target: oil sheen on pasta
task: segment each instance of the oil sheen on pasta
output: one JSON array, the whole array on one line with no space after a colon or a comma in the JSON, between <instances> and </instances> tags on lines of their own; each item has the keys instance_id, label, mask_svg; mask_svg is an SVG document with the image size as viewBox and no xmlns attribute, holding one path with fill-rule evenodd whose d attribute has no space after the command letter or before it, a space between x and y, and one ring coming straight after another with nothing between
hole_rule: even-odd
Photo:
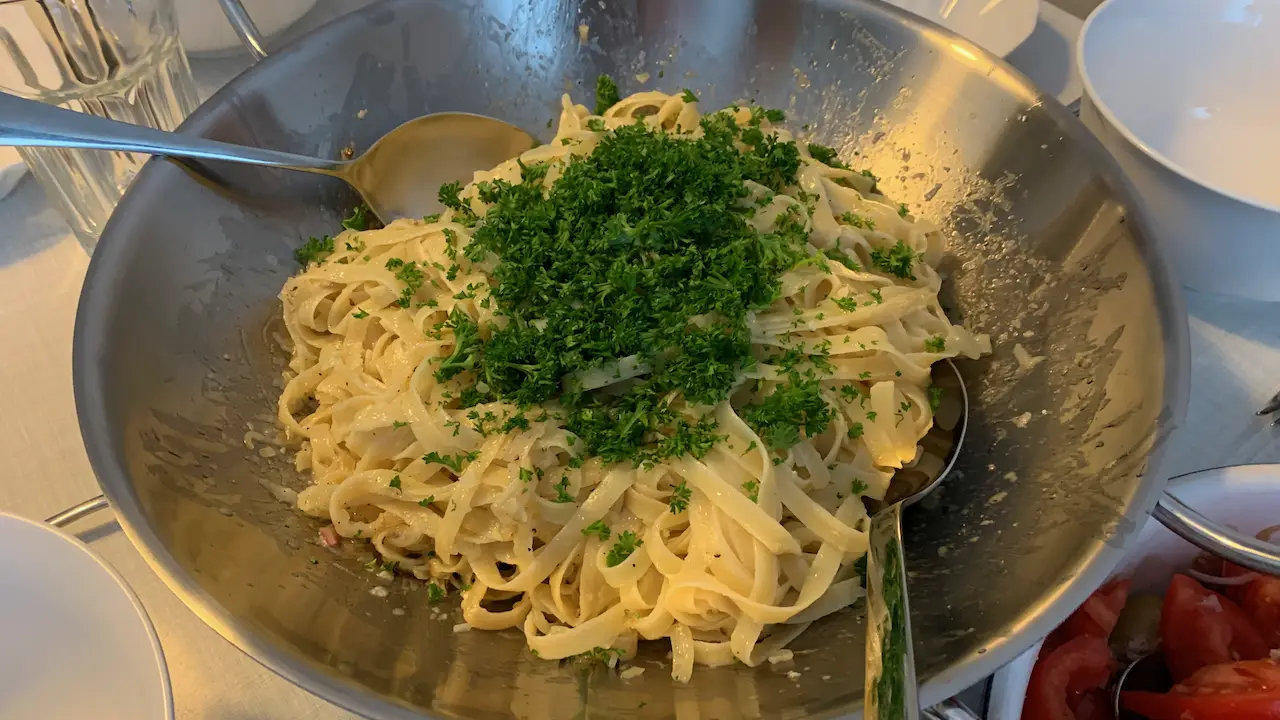
<instances>
[{"instance_id":1,"label":"oil sheen on pasta","mask_svg":"<svg viewBox=\"0 0 1280 720\"><path fill-rule=\"evenodd\" d=\"M603 82L595 113L564 98L555 139L441 194L442 216L343 233L305 249L306 266L280 293L292 351L278 414L314 483L297 498L302 511L330 520L338 536L372 544L388 563L427 582L433 600L458 588L464 621L475 629L521 628L532 651L542 658L634 656L638 640L670 640L673 678L687 682L695 664L761 663L817 619L852 604L863 592L855 564L867 551L865 497L882 498L895 470L916 462L938 398L928 385L932 362L989 353L989 340L950 323L937 300L942 239L935 227L879 194L872 175L845 167L829 148L795 142L780 112L735 106L703 117L694 94L640 93L618 100Z\"/></svg>"}]
</instances>

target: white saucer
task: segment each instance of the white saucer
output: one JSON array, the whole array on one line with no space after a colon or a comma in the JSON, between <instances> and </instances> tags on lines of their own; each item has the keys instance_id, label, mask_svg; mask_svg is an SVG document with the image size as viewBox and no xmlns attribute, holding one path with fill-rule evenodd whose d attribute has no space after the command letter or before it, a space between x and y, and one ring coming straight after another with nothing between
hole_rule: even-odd
<instances>
[{"instance_id":1,"label":"white saucer","mask_svg":"<svg viewBox=\"0 0 1280 720\"><path fill-rule=\"evenodd\" d=\"M0 513L0 635L5 649L0 655L0 716L9 720L61 718L99 718L103 720L170 720L173 716L171 688L159 640L140 602L118 574L81 542L47 525Z\"/></svg>"}]
</instances>

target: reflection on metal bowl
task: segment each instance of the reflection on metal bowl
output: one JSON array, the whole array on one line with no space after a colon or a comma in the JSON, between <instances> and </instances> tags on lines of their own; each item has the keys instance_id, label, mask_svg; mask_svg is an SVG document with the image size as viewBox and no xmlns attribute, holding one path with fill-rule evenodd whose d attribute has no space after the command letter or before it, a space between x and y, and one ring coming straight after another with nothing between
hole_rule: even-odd
<instances>
[{"instance_id":1,"label":"reflection on metal bowl","mask_svg":"<svg viewBox=\"0 0 1280 720\"><path fill-rule=\"evenodd\" d=\"M349 15L271 57L212 98L183 129L229 141L332 156L348 146L364 147L402 121L427 112L466 111L503 118L542 136L564 90L585 98L598 72L612 73L624 90L692 87L710 108L744 100L787 109L793 127L806 124L858 166L875 171L888 194L944 224L954 253L943 301L995 342L994 357L962 367L973 401L970 442L943 491L907 516L910 580L923 701L935 702L988 674L1054 626L1106 576L1161 487L1151 463L1186 406L1186 333L1178 295L1102 148L1067 112L975 46L881 5L793 0L585 1L479 0L466 4L393 0ZM254 442L272 429L281 362L270 337L279 289L296 267L290 256L302 237L330 232L355 198L338 182L253 168L212 168L203 178L164 161L152 161L121 203L92 261L77 320L74 370L83 434L96 471L130 538L184 601L234 644L297 684L368 717L525 717L699 717L829 717L857 710L862 696L862 620L856 607L821 621L796 641L791 666L699 668L688 686L671 682L659 643L638 661L649 670L634 679L537 660L517 633L455 632L433 616L421 584L397 578L385 598L369 594L379 582L348 543L336 554L316 545L317 524L284 501L304 483L284 456Z\"/></svg>"}]
</instances>

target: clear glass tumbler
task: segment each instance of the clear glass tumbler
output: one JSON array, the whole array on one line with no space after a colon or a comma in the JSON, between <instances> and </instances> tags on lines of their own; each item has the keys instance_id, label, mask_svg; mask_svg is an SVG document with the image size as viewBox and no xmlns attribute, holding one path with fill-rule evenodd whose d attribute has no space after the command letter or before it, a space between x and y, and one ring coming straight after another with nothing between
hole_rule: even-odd
<instances>
[{"instance_id":1,"label":"clear glass tumbler","mask_svg":"<svg viewBox=\"0 0 1280 720\"><path fill-rule=\"evenodd\" d=\"M194 82L178 36L172 0L0 0L0 90L81 112L166 130L173 130L198 104ZM35 148L17 149L44 189L50 202L58 207L87 251L91 252L116 202L148 157L131 153Z\"/></svg>"}]
</instances>

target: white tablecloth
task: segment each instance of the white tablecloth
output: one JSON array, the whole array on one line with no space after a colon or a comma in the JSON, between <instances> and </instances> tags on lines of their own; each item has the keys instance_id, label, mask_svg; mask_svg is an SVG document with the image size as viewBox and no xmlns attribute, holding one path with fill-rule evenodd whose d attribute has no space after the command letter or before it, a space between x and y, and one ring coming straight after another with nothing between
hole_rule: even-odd
<instances>
[{"instance_id":1,"label":"white tablecloth","mask_svg":"<svg viewBox=\"0 0 1280 720\"><path fill-rule=\"evenodd\" d=\"M87 259L58 216L46 205L40 188L28 178L0 206L0 335L5 350L0 358L0 458L0 510L40 519L99 493L80 440L71 388L71 354L73 318ZM1280 431L1252 414L1280 385L1280 306L1194 293L1188 293L1193 361L1191 404L1187 426L1175 437L1166 470L1173 474L1226 464L1280 461ZM207 718L219 720L339 718L351 716L273 675L216 635L166 589L114 524L108 512L76 525L77 532L127 579L141 599L158 630L170 670L178 718ZM232 60L212 64L206 77L230 77L236 70Z\"/></svg>"}]
</instances>

